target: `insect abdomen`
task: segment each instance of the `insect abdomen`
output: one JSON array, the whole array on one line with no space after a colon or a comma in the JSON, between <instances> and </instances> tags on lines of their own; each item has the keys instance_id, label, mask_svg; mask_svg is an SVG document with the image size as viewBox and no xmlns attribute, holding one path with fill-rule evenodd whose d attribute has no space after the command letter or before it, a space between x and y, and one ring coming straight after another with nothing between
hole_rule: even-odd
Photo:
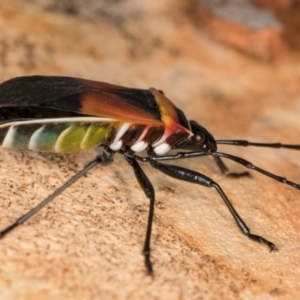
<instances>
[{"instance_id":1,"label":"insect abdomen","mask_svg":"<svg viewBox=\"0 0 300 300\"><path fill-rule=\"evenodd\" d=\"M25 149L44 152L67 153L77 152L90 149L109 142L116 133L119 124L118 122L92 123L89 124L85 123L51 123L47 124L39 123L15 122L17 123L8 123L0 126L0 137L2 144L1 146L7 148L25 150Z\"/></svg>"},{"instance_id":2,"label":"insect abdomen","mask_svg":"<svg viewBox=\"0 0 300 300\"><path fill-rule=\"evenodd\" d=\"M12 149L40 151L40 152L69 153L78 152L94 148L100 146L109 146L112 150L116 151L125 146L131 147L134 152L140 152L150 146L164 134L164 126L152 126L133 124L102 118L82 117L80 118L70 118L21 121L9 122L0 125L0 142L2 147Z\"/></svg>"}]
</instances>

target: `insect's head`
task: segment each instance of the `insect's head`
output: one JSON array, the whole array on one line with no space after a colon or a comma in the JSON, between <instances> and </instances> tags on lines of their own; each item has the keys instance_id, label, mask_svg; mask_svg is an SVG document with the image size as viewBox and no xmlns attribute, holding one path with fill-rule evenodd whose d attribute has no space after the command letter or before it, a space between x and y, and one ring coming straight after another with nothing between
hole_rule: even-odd
<instances>
[{"instance_id":1,"label":"insect's head","mask_svg":"<svg viewBox=\"0 0 300 300\"><path fill-rule=\"evenodd\" d=\"M189 121L190 127L194 135L180 148L192 150L204 150L208 152L215 152L217 149L216 142L213 136L203 127L196 122L194 121Z\"/></svg>"}]
</instances>

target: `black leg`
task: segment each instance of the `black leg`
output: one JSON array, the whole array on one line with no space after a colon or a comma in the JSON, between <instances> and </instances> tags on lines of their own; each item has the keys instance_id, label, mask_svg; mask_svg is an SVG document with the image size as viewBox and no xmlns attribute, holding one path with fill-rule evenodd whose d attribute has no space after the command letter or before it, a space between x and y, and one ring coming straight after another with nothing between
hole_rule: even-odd
<instances>
[{"instance_id":1,"label":"black leg","mask_svg":"<svg viewBox=\"0 0 300 300\"><path fill-rule=\"evenodd\" d=\"M228 177L237 178L241 177L250 176L250 173L246 171L245 172L237 173L229 171L229 170L225 164L220 157L214 156L214 159L218 166L222 174Z\"/></svg>"},{"instance_id":2,"label":"black leg","mask_svg":"<svg viewBox=\"0 0 300 300\"><path fill-rule=\"evenodd\" d=\"M225 153L217 152L212 152L211 155L219 157L223 157L234 161L246 167L246 168L254 170L263 174L280 182L291 186L299 190L300 190L300 184L290 181L285 178L271 173L254 165L250 162L246 160L236 156Z\"/></svg>"},{"instance_id":3,"label":"black leg","mask_svg":"<svg viewBox=\"0 0 300 300\"><path fill-rule=\"evenodd\" d=\"M289 180L283 177L276 175L258 167L254 165L250 162L246 160L236 156L225 153L219 152L192 151L194 152L179 152L174 155L158 156L153 155L153 152L149 152L149 157L142 157L134 156L139 160L143 162L149 162L150 160L155 161L161 161L181 159L187 158L198 157L206 156L221 157L232 160L239 164L240 164L249 169L254 170L282 183L289 185L296 189L300 190L300 184Z\"/></svg>"},{"instance_id":4,"label":"black leg","mask_svg":"<svg viewBox=\"0 0 300 300\"><path fill-rule=\"evenodd\" d=\"M202 185L207 187L211 187L215 188L223 200L243 234L244 234L249 238L257 242L262 243L268 246L271 251L278 250L275 245L271 242L262 237L257 235L251 234L249 229L245 223L238 214L219 185L215 182L209 178L204 175L194 171L180 167L172 165L168 165L164 164L158 162L151 158L150 163L154 168L159 170L167 175L177 179L185 181Z\"/></svg>"},{"instance_id":5,"label":"black leg","mask_svg":"<svg viewBox=\"0 0 300 300\"><path fill-rule=\"evenodd\" d=\"M136 177L147 198L150 200L150 204L148 218L146 233L146 236L144 244L143 252L145 260L145 264L148 274L151 275L153 274L153 270L151 261L150 256L150 241L151 237L152 227L154 212L155 194L153 186L148 178L142 169L137 162L133 155L124 152L124 156L127 161L132 167L134 171Z\"/></svg>"},{"instance_id":6,"label":"black leg","mask_svg":"<svg viewBox=\"0 0 300 300\"><path fill-rule=\"evenodd\" d=\"M18 226L25 222L26 221L36 213L60 194L68 187L74 183L76 181L83 176L90 170L99 164L106 165L110 164L113 160L113 157L114 153L109 151L110 150L104 150L103 155L98 156L88 164L79 172L70 179L59 188L53 193L45 199L39 204L27 213L21 217L14 223L9 226L5 229L0 232L0 238L2 238L8 233Z\"/></svg>"},{"instance_id":7,"label":"black leg","mask_svg":"<svg viewBox=\"0 0 300 300\"><path fill-rule=\"evenodd\" d=\"M284 148L294 150L300 150L300 145L285 144L279 143L262 143L252 142L245 140L216 140L216 144L223 144L228 145L241 146L245 147L250 146L262 147L271 148L275 148L279 149L280 148Z\"/></svg>"}]
</instances>

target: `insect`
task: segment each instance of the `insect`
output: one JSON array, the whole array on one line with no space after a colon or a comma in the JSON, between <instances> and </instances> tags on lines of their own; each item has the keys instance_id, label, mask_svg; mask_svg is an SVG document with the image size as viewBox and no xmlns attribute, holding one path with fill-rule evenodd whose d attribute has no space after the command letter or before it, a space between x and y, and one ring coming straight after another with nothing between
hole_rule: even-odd
<instances>
[{"instance_id":1,"label":"insect","mask_svg":"<svg viewBox=\"0 0 300 300\"><path fill-rule=\"evenodd\" d=\"M264 244L272 251L277 249L273 243L261 236L253 234L231 204L219 184L206 176L195 171L174 165L165 164L164 161L205 156L213 156L221 172L234 176L247 176L247 172L238 174L229 172L222 159L223 157L300 190L300 185L255 166L247 160L225 153L217 151L217 144L279 148L300 150L300 145L290 145L278 143L258 143L241 140L217 140L203 127L194 121L188 121L183 112L172 103L161 91L151 88L147 90L128 88L101 82L91 81L77 78L48 76L30 76L14 78L0 84L0 146L11 149L30 150L57 153L72 153L99 147L103 148L103 154L99 155L52 194L31 210L5 229L0 232L0 239L26 221L78 179L97 165L108 165L113 162L114 154L122 154L132 168L139 183L150 203L146 233L143 250L145 266L148 274L153 274L153 269L150 254L150 242L154 211L155 195L153 186L139 164L147 163L167 175L177 179L215 189L225 203L242 233L252 240ZM140 156L135 153L147 151L145 156ZM179 151L174 154L167 154L171 149Z\"/></svg>"}]
</instances>

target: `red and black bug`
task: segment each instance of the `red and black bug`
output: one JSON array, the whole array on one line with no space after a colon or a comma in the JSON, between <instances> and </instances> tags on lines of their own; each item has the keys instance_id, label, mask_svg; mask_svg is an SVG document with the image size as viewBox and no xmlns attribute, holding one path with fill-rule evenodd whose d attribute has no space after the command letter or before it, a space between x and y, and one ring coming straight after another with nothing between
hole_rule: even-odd
<instances>
[{"instance_id":1,"label":"red and black bug","mask_svg":"<svg viewBox=\"0 0 300 300\"><path fill-rule=\"evenodd\" d=\"M13 229L27 220L78 179L98 164L107 165L113 162L113 158L116 153L121 154L131 166L139 183L150 203L146 234L143 251L146 269L150 275L153 271L150 256L150 240L154 211L155 193L152 185L139 163L147 163L167 175L177 179L213 188L217 191L223 200L243 234L255 241L267 245L271 251L277 250L276 246L271 242L260 236L252 234L246 224L238 214L219 185L208 177L192 170L173 165L162 163L164 161L205 156L213 156L218 166L223 174L229 174L228 170L221 158L230 159L248 168L259 172L278 181L300 190L300 185L284 178L268 172L239 157L217 151L217 144L223 144L239 146L253 146L277 148L286 148L300 150L300 145L289 145L278 143L255 143L242 140L217 140L203 127L194 121L188 121L183 112L172 103L162 92L152 88L148 90L128 88L105 83L66 77L31 76L14 78L0 84L0 146L13 149L27 149L37 151L60 153L67 153L76 152L98 147L103 147L103 154L98 156L73 177L51 195L30 211L0 233L0 239ZM171 149L185 151L174 154L166 154ZM144 150L148 151L146 156L139 156L135 154ZM234 176L243 176L249 174L245 172L240 174L230 174Z\"/></svg>"}]
</instances>

